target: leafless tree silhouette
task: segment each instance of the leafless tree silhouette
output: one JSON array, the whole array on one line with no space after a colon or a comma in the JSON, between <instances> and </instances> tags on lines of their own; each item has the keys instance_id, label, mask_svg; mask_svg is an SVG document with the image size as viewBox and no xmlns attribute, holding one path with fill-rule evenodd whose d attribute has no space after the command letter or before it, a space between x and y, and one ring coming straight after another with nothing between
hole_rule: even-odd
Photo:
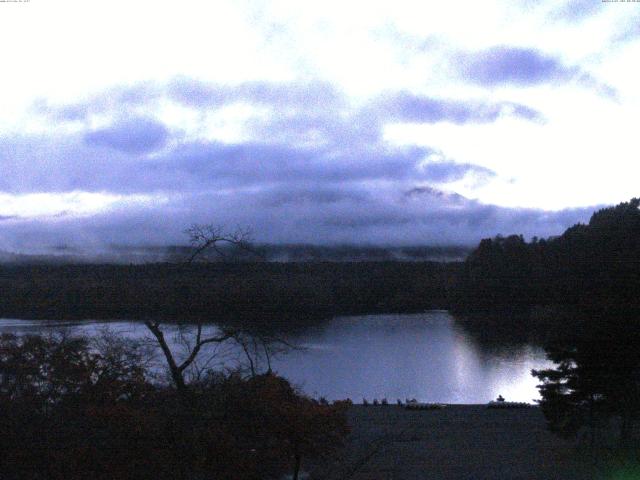
<instances>
[{"instance_id":1,"label":"leafless tree silhouette","mask_svg":"<svg viewBox=\"0 0 640 480\"><path fill-rule=\"evenodd\" d=\"M146 320L145 325L157 340L159 346L162 351L168 366L170 374L176 388L181 395L187 394L187 385L185 379L185 371L194 363L202 349L205 345L216 343L220 344L232 338L234 333L223 330L216 335L203 335L203 323L197 324L194 341L190 348L186 358L182 362L178 363L175 355L168 343L160 321L154 321Z\"/></svg>"},{"instance_id":2,"label":"leafless tree silhouette","mask_svg":"<svg viewBox=\"0 0 640 480\"><path fill-rule=\"evenodd\" d=\"M180 394L186 396L188 392L186 374L190 367L197 367L196 362L204 347L215 344L235 343L242 351L248 364L247 367L252 377L260 370L260 364L266 364L266 371L271 373L271 360L274 355L284 352L294 347L284 340L274 335L253 332L250 328L243 328L242 326L224 327L217 326L212 329L205 329L205 324L214 323L215 318L208 321L202 320L191 326L188 333L181 333L179 342L187 354L180 362L166 337L161 320L146 320L144 324L155 338L165 358L172 381ZM212 250L223 259L228 259L230 251L225 246L230 246L260 257L260 253L251 244L252 235L250 229L238 227L234 232L227 232L224 227L209 224L194 224L185 231L188 236L193 249L186 263L193 263L208 250ZM209 363L211 358L204 363Z\"/></svg>"},{"instance_id":3,"label":"leafless tree silhouette","mask_svg":"<svg viewBox=\"0 0 640 480\"><path fill-rule=\"evenodd\" d=\"M230 246L257 256L261 256L252 245L252 233L250 229L238 227L234 232L227 232L224 227L211 224L192 224L185 232L188 236L193 250L186 262L191 263L204 254L207 250L211 250L221 257L228 257L229 252L225 250L224 246Z\"/></svg>"}]
</instances>

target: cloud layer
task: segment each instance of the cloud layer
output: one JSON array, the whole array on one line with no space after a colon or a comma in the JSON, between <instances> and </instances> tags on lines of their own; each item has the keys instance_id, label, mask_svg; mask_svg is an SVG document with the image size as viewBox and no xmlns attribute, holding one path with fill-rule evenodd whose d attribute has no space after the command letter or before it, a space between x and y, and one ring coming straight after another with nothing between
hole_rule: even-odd
<instances>
[{"instance_id":1,"label":"cloud layer","mask_svg":"<svg viewBox=\"0 0 640 480\"><path fill-rule=\"evenodd\" d=\"M577 69L563 65L558 59L543 54L532 48L521 48L498 46L469 56L466 62L465 71L471 81L490 86L508 83L519 85L527 85L557 81L563 81L575 74Z\"/></svg>"},{"instance_id":2,"label":"cloud layer","mask_svg":"<svg viewBox=\"0 0 640 480\"><path fill-rule=\"evenodd\" d=\"M346 97L327 84L275 84L254 82L233 87L209 84L181 78L162 84L134 85L128 89L118 88L74 104L38 106L41 115L73 128L55 136L25 135L0 138L0 150L7 175L0 178L0 190L16 195L79 192L111 196L108 204L80 213L72 208L57 213L3 217L4 246L20 250L46 245L96 246L117 243L167 244L184 242L182 230L193 222L251 226L259 241L274 242L409 244L472 244L484 236L515 232L542 236L557 233L568 224L586 219L586 209L552 213L532 209L518 210L492 207L447 191L449 184L461 181L484 183L495 180L497 173L483 166L456 161L427 146L394 145L383 138L386 123L420 123L485 124L509 117L525 122L542 122L542 114L527 106L511 102L464 101L415 95L406 92L388 93L357 106L350 105ZM242 104L251 113L243 119L241 140L231 141L217 139L215 130L195 135L177 125L163 124L159 107L169 104L203 118Z\"/></svg>"},{"instance_id":3,"label":"cloud layer","mask_svg":"<svg viewBox=\"0 0 640 480\"><path fill-rule=\"evenodd\" d=\"M164 125L152 119L144 118L129 118L106 127L94 130L85 133L84 138L85 143L94 146L111 148L126 153L135 154L151 152L160 148L165 144L169 133Z\"/></svg>"},{"instance_id":4,"label":"cloud layer","mask_svg":"<svg viewBox=\"0 0 640 480\"><path fill-rule=\"evenodd\" d=\"M161 3L128 5L125 13L112 5L87 7L61 0L54 7L42 2L29 8L40 13L27 18L11 13L0 17L0 40L16 46L5 53L0 119L0 248L24 251L54 245L163 244L184 242L183 229L193 222L252 227L258 241L277 242L408 244L473 244L483 237L514 233L542 236L557 234L575 222L587 220L593 205L610 204L636 195L635 131L640 75L628 67L640 53L639 10L628 2L600 3L582 0L455 3L434 5L410 0L361 2L328 1L303 6L293 0L194 2L182 10Z\"/></svg>"}]
</instances>

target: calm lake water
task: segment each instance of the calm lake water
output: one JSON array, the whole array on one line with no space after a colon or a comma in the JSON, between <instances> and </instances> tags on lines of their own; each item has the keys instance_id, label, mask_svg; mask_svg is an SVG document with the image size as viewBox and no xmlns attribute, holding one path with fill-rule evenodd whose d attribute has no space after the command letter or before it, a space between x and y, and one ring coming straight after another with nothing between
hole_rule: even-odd
<instances>
[{"instance_id":1,"label":"calm lake water","mask_svg":"<svg viewBox=\"0 0 640 480\"><path fill-rule=\"evenodd\" d=\"M321 326L287 339L302 348L273 359L273 369L297 385L306 393L316 397L323 396L330 400L348 398L359 404L364 397L369 400L387 398L391 403L398 399L415 398L421 401L451 403L485 403L501 394L508 400L529 402L540 397L536 388L537 380L530 375L531 369L549 366L542 349L531 346L510 347L488 352L480 348L457 324L446 311L432 311L420 314L384 315L337 317ZM134 322L106 322L66 323L0 319L0 332L35 333L63 329L79 334L94 335L106 327L119 335L137 339L150 338L143 324ZM231 366L241 358L238 349L233 347L220 347L215 351L210 351L206 358L212 357L208 366ZM177 350L180 344L178 327L167 327L168 335ZM158 365L162 365L162 358L157 358Z\"/></svg>"}]
</instances>

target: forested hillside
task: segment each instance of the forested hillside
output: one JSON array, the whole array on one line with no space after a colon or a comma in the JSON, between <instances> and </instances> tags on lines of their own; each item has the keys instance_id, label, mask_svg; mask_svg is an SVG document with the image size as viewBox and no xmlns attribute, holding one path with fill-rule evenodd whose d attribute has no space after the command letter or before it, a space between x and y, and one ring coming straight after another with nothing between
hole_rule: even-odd
<instances>
[{"instance_id":1,"label":"forested hillside","mask_svg":"<svg viewBox=\"0 0 640 480\"><path fill-rule=\"evenodd\" d=\"M288 329L304 326L338 314L389 312L414 312L434 308L445 308L447 304L445 287L456 265L424 262L292 263L221 263L113 265L0 266L0 317L40 319L136 319L159 318L172 321L200 321L218 323L239 322Z\"/></svg>"},{"instance_id":2,"label":"forested hillside","mask_svg":"<svg viewBox=\"0 0 640 480\"><path fill-rule=\"evenodd\" d=\"M640 231L640 198L595 212L587 225L578 224L568 229L560 236L545 240L534 238L530 243L516 235L483 240L468 258L458 279L454 302L457 310L462 312L499 310L503 309L520 310L542 305L574 305L583 307L608 305L611 309L621 305L626 310L640 306Z\"/></svg>"}]
</instances>

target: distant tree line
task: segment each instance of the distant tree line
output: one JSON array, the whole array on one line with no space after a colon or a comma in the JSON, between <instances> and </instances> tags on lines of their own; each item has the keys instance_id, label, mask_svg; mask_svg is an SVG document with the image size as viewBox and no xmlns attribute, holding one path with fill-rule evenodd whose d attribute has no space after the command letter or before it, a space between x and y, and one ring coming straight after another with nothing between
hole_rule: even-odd
<instances>
[{"instance_id":1,"label":"distant tree line","mask_svg":"<svg viewBox=\"0 0 640 480\"><path fill-rule=\"evenodd\" d=\"M391 262L320 263L269 263L261 262L121 265L0 265L0 317L59 320L106 319L157 320L180 322L240 323L279 329L302 328L336 315L384 312L414 312L432 308L447 308L446 286L453 267L441 263Z\"/></svg>"}]
</instances>

